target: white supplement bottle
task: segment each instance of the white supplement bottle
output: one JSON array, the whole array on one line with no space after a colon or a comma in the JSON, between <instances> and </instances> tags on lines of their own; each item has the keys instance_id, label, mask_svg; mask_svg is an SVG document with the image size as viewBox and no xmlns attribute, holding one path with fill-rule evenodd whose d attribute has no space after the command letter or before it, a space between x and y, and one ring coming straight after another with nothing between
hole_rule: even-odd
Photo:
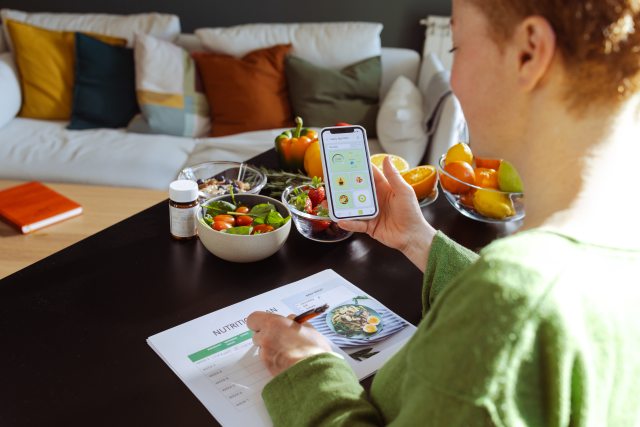
<instances>
[{"instance_id":1,"label":"white supplement bottle","mask_svg":"<svg viewBox=\"0 0 640 427\"><path fill-rule=\"evenodd\" d=\"M198 186L196 182L189 180L178 180L171 182L169 188L170 231L172 238L179 240L191 239L197 235L196 224L196 212L199 207L198 200Z\"/></svg>"}]
</instances>

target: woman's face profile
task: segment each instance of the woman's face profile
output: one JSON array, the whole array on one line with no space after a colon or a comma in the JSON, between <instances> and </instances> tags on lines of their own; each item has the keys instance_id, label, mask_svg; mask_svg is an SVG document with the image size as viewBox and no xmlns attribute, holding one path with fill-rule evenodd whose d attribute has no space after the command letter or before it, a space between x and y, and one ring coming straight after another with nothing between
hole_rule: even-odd
<instances>
[{"instance_id":1,"label":"woman's face profile","mask_svg":"<svg viewBox=\"0 0 640 427\"><path fill-rule=\"evenodd\" d=\"M494 39L490 37L487 18L480 9L466 0L453 0L452 23L452 35L455 52L451 75L452 88L461 105L468 124L474 147L474 153L485 156L497 156L504 154L501 145L509 139L509 125L512 121L510 116L514 115L514 94L517 76L510 68L508 46L499 47Z\"/></svg>"}]
</instances>

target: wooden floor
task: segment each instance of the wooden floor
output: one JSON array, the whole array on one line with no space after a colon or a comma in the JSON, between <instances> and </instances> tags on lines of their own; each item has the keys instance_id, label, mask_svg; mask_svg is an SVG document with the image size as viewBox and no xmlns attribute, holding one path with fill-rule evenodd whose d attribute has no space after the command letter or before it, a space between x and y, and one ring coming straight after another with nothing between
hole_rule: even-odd
<instances>
[{"instance_id":1,"label":"wooden floor","mask_svg":"<svg viewBox=\"0 0 640 427\"><path fill-rule=\"evenodd\" d=\"M169 194L164 191L140 189L68 184L44 183L55 190L82 205L84 214L39 230L24 236L14 228L0 221L0 279L106 228L134 214L167 198ZM23 183L23 182L0 180L0 190Z\"/></svg>"}]
</instances>

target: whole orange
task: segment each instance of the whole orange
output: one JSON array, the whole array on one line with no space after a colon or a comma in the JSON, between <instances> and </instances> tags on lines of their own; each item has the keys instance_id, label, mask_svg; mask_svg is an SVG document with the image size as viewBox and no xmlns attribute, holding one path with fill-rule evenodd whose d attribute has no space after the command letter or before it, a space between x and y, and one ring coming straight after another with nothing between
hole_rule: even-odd
<instances>
[{"instance_id":1,"label":"whole orange","mask_svg":"<svg viewBox=\"0 0 640 427\"><path fill-rule=\"evenodd\" d=\"M473 200L476 189L475 188L471 190L473 191L469 191L460 195L459 202L468 208L474 209L474 205Z\"/></svg>"},{"instance_id":2,"label":"whole orange","mask_svg":"<svg viewBox=\"0 0 640 427\"><path fill-rule=\"evenodd\" d=\"M497 189L499 188L497 172L495 169L477 167L474 171L476 179L474 184L480 187L487 188Z\"/></svg>"},{"instance_id":3,"label":"whole orange","mask_svg":"<svg viewBox=\"0 0 640 427\"><path fill-rule=\"evenodd\" d=\"M475 157L475 161L476 167L481 168L488 168L496 170L498 169L502 160L500 159L491 159L487 158Z\"/></svg>"},{"instance_id":4,"label":"whole orange","mask_svg":"<svg viewBox=\"0 0 640 427\"><path fill-rule=\"evenodd\" d=\"M469 163L462 161L454 161L445 165L444 170L446 173L440 173L440 182L444 189L455 194L461 194L474 189L466 184L475 185L475 174L473 169Z\"/></svg>"},{"instance_id":5,"label":"whole orange","mask_svg":"<svg viewBox=\"0 0 640 427\"><path fill-rule=\"evenodd\" d=\"M320 151L319 142L316 140L309 145L304 154L304 163L303 163L305 171L309 177L314 178L312 177L317 176L323 180L323 172L321 160L321 155Z\"/></svg>"}]
</instances>

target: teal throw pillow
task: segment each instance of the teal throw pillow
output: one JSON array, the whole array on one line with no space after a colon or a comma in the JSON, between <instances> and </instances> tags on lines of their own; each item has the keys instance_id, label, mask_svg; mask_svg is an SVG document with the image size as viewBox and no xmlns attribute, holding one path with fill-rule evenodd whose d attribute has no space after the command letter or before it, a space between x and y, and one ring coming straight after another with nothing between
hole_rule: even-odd
<instances>
[{"instance_id":1,"label":"teal throw pillow","mask_svg":"<svg viewBox=\"0 0 640 427\"><path fill-rule=\"evenodd\" d=\"M288 56L285 67L291 103L294 114L303 118L305 125L316 127L332 126L339 122L344 122L361 125L366 129L369 136L375 136L376 124L376 119L379 107L379 93L381 81L381 60L379 56L366 59L351 65L341 70L335 70L319 67L304 60L293 56Z\"/></svg>"},{"instance_id":2,"label":"teal throw pillow","mask_svg":"<svg viewBox=\"0 0 640 427\"><path fill-rule=\"evenodd\" d=\"M139 110L136 97L135 86L135 74L133 50L128 48L110 45L88 35L75 33L76 47L76 68L71 121L67 129L115 128L126 127L133 117Z\"/></svg>"}]
</instances>

